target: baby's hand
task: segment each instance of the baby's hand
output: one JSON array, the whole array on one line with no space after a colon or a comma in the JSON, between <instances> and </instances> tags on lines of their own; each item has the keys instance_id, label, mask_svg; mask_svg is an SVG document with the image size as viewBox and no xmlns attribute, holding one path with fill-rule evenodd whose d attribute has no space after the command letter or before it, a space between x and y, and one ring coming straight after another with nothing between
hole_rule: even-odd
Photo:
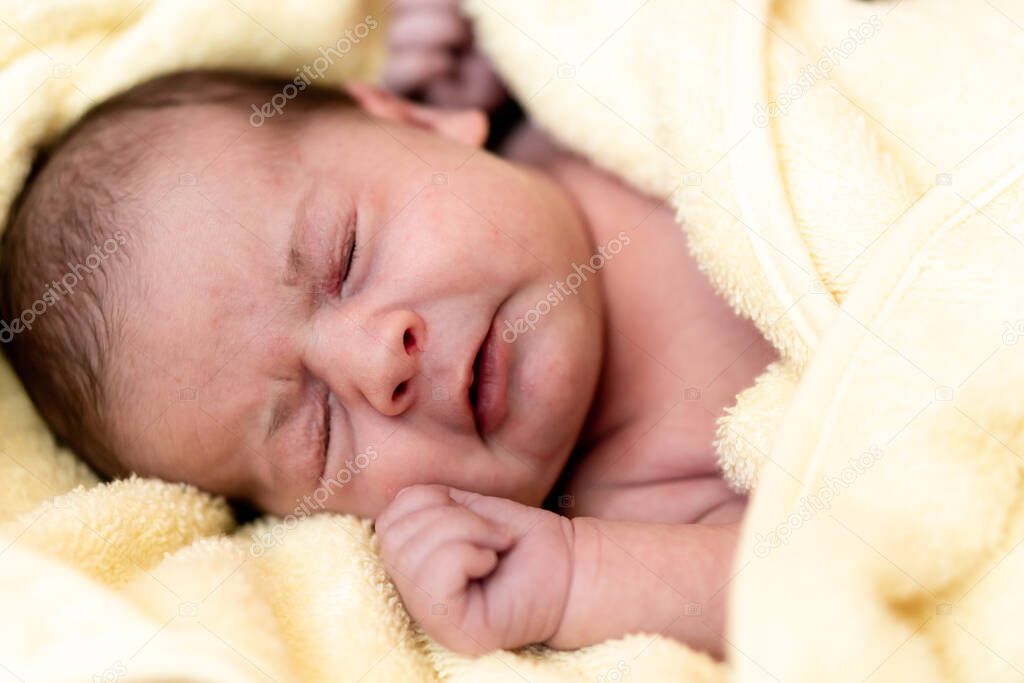
<instances>
[{"instance_id":1,"label":"baby's hand","mask_svg":"<svg viewBox=\"0 0 1024 683\"><path fill-rule=\"evenodd\" d=\"M456 108L473 107L489 111L495 109L505 98L504 89L486 59L473 46L471 27L468 21L459 14L457 0L394 0L389 30L389 54L384 74L384 86L402 95L421 95L428 104Z\"/></svg>"},{"instance_id":2,"label":"baby's hand","mask_svg":"<svg viewBox=\"0 0 1024 683\"><path fill-rule=\"evenodd\" d=\"M440 485L417 485L402 490L377 520L376 529L385 566L394 581L411 616L439 643L458 652L473 654L545 641L557 632L568 597L572 571L573 525L567 518L501 498L488 497Z\"/></svg>"}]
</instances>

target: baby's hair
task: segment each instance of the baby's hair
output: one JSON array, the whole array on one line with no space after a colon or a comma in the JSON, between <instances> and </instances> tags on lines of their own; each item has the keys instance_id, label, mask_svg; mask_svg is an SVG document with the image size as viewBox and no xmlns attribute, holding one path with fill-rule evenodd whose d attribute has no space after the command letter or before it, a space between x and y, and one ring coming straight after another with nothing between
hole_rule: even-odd
<instances>
[{"instance_id":1,"label":"baby's hair","mask_svg":"<svg viewBox=\"0 0 1024 683\"><path fill-rule=\"evenodd\" d=\"M124 324L134 287L145 287L145 276L128 268L135 240L145 233L146 215L138 200L149 170L174 163L149 143L187 123L167 114L211 105L234 109L249 119L255 109L278 99L289 84L263 77L233 73L196 71L162 76L132 89L94 108L50 148L41 152L14 206L0 246L0 336L7 356L40 413L60 440L105 475L118 476L127 472L117 455L120 449L117 415L108 406L130 400L132 387L114 369L118 351L125 342ZM351 104L342 92L308 88L268 121L273 126L319 106Z\"/></svg>"}]
</instances>

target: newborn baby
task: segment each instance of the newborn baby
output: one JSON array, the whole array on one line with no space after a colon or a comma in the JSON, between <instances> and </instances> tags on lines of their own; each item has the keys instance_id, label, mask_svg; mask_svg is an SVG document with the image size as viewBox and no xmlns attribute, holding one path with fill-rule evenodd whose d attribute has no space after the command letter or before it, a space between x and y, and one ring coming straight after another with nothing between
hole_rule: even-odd
<instances>
[{"instance_id":1,"label":"newborn baby","mask_svg":"<svg viewBox=\"0 0 1024 683\"><path fill-rule=\"evenodd\" d=\"M159 78L97 108L62 141L32 177L4 239L1 280L4 321L21 321L34 299L112 237L122 246L4 347L43 416L62 440L111 477L132 472L195 485L285 515L318 493L324 510L374 517L383 558L411 615L441 644L468 653L538 643L569 649L635 631L659 632L720 655L732 552L744 504L717 472L712 444L715 418L773 357L767 342L715 295L691 258L670 210L562 151L527 126L511 137L501 158L483 149L488 119L477 109L436 109L363 85L345 94L309 89L256 127L251 112L281 92L281 84L232 74L192 74Z\"/></svg>"}]
</instances>

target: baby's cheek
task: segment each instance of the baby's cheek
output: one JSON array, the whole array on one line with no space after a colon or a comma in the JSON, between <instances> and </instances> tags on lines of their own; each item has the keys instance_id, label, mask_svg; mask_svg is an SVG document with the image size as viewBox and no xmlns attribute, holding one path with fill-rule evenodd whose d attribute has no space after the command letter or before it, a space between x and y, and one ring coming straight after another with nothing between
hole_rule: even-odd
<instances>
[{"instance_id":1,"label":"baby's cheek","mask_svg":"<svg viewBox=\"0 0 1024 683\"><path fill-rule=\"evenodd\" d=\"M335 477L330 498L325 504L325 509L333 512L375 519L394 499L398 492L410 485L426 482L408 468L401 465L402 459L396 454L383 447L368 447L355 456L344 461Z\"/></svg>"},{"instance_id":2,"label":"baby's cheek","mask_svg":"<svg viewBox=\"0 0 1024 683\"><path fill-rule=\"evenodd\" d=\"M271 360L281 363L290 361L294 354L294 339L288 336L281 334L275 334L271 333L263 337L266 350Z\"/></svg>"}]
</instances>

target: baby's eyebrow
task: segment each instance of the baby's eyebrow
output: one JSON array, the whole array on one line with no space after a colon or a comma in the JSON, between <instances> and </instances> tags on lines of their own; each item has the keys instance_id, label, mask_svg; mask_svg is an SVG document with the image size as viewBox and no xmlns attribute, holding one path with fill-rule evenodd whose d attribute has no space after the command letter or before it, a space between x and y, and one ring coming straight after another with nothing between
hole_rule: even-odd
<instances>
[{"instance_id":1,"label":"baby's eyebrow","mask_svg":"<svg viewBox=\"0 0 1024 683\"><path fill-rule=\"evenodd\" d=\"M282 282L285 286L293 287L299 284L302 274L307 270L309 261L304 252L302 246L306 229L304 216L296 216L296 221L293 228L288 249Z\"/></svg>"},{"instance_id":2,"label":"baby's eyebrow","mask_svg":"<svg viewBox=\"0 0 1024 683\"><path fill-rule=\"evenodd\" d=\"M312 199L313 192L310 188L307 192L303 193L295 208L290 234L282 280L285 286L293 287L299 284L302 276L308 269L310 261L305 251L306 235L309 228L309 203Z\"/></svg>"},{"instance_id":3,"label":"baby's eyebrow","mask_svg":"<svg viewBox=\"0 0 1024 683\"><path fill-rule=\"evenodd\" d=\"M306 261L300 249L294 245L289 247L287 260L282 281L286 286L292 287L298 285L300 278L300 274L305 268Z\"/></svg>"}]
</instances>

